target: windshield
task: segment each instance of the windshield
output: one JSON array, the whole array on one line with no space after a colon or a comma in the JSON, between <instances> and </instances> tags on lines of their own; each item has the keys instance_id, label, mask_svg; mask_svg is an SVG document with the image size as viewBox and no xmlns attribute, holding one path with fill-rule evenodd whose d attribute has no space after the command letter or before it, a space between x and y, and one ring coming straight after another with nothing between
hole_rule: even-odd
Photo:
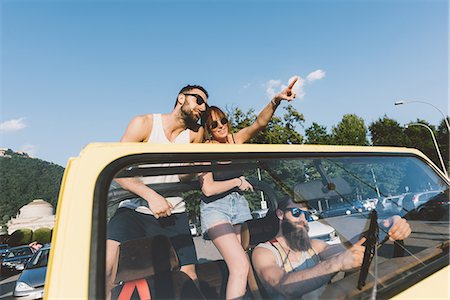
<instances>
[{"instance_id":1,"label":"windshield","mask_svg":"<svg viewBox=\"0 0 450 300\"><path fill-rule=\"evenodd\" d=\"M49 255L50 249L42 249L44 250L39 250L31 259L28 263L26 267L28 269L43 267L47 266L48 262Z\"/></svg>"},{"instance_id":2,"label":"windshield","mask_svg":"<svg viewBox=\"0 0 450 300\"><path fill-rule=\"evenodd\" d=\"M379 230L376 258L369 269L368 283L361 291L357 287L358 275L335 277L332 282L340 282L346 286L345 291L329 284L323 295L330 297L352 298L363 293L369 294L369 289L374 286L375 264L378 268L377 284L379 293L392 296L392 290L399 286L399 280L408 280L412 275L432 266L448 246L449 234L449 184L421 159L411 156L387 155L366 155L349 154L345 155L328 155L309 157L276 157L253 159L240 159L233 156L208 160L203 157L173 160L163 163L142 163L128 166L117 174L110 187L108 205L108 221L125 208L148 214L150 209L147 201L123 189L121 185L124 179L135 178L171 201L175 209L186 211L191 224L201 224L200 204L206 197L199 181L199 174L212 173L214 178L238 178L243 175L254 188L241 193L248 203L254 221L247 221L249 228L256 221L273 217L278 203L282 199L288 197L306 206L310 215L309 238L323 241L330 245L341 244L346 247L369 229L371 211L377 211ZM198 225L198 230L204 237L194 237L199 265L221 260L220 254L208 240L207 232ZM387 234L389 230L384 221L397 216L405 218L412 228L412 234L402 243L390 241ZM279 229L277 220L268 231L268 224L258 226L262 233L255 237L250 233L250 253L258 243L268 241ZM442 267L449 263L445 261L440 263ZM406 258L402 260L394 252ZM213 281L211 273L208 280Z\"/></svg>"},{"instance_id":3,"label":"windshield","mask_svg":"<svg viewBox=\"0 0 450 300\"><path fill-rule=\"evenodd\" d=\"M28 247L24 247L26 248L12 249L11 249L7 256L7 258L11 258L15 257L24 256L32 254L32 252L30 248Z\"/></svg>"}]
</instances>

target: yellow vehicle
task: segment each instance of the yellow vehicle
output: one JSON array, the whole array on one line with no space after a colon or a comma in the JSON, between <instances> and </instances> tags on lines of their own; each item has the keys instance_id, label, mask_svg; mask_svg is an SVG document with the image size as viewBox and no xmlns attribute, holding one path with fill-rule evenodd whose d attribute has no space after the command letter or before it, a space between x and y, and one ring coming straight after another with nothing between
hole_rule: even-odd
<instances>
[{"instance_id":1,"label":"yellow vehicle","mask_svg":"<svg viewBox=\"0 0 450 300\"><path fill-rule=\"evenodd\" d=\"M99 143L89 145L75 158L70 159L62 181L52 242L52 247L45 285L44 299L103 299L105 295L105 244L108 219L117 207L118 202L134 196L113 183L115 178L167 175L194 175L192 181L149 186L165 196L180 195L187 201L199 201L199 186L195 175L201 172L214 171L219 160L221 169L242 170L254 185L257 191L245 196L256 203L265 202L269 210L265 218L248 221L244 248L250 253L256 244L267 239L276 229L270 219L278 198L289 195L300 201L306 201L310 207L318 213L335 211L316 221L332 226L344 243L370 228L369 223L374 214L358 208L351 214L337 214L339 207L375 207L379 220L394 213L405 217L412 226L412 235L402 242L393 242L386 238L385 229L379 228L375 254L364 266L368 271L363 285L358 288L361 271L336 277L324 290L323 298L337 299L370 298L375 291L377 298L419 299L450 299L449 288L449 179L422 153L414 149L387 147L327 146L303 145L227 145L205 144L177 145L152 145L144 143ZM132 241L125 247L121 246L115 280L118 286L146 277L152 298L183 298L188 297L223 298L227 270L222 260L208 261L197 265L201 293L195 294L196 287L170 274L171 280L160 280L158 272L162 260L167 259L166 272L179 273L176 259L169 245L159 242L156 247L164 246L163 251L152 247L151 241ZM264 292L256 279L249 276L249 298L264 298ZM419 203L412 201L417 194L430 196ZM127 269L126 260L135 259L134 269ZM401 199L401 204L389 203L389 208L384 207L390 199ZM137 284L132 297L142 295ZM181 290L187 287L193 291Z\"/></svg>"}]
</instances>

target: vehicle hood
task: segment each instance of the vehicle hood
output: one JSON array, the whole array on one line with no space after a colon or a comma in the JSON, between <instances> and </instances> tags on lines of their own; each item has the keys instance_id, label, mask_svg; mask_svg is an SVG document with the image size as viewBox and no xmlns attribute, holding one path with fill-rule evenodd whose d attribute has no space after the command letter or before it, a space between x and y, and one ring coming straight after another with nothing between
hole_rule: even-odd
<instances>
[{"instance_id":1,"label":"vehicle hood","mask_svg":"<svg viewBox=\"0 0 450 300\"><path fill-rule=\"evenodd\" d=\"M30 269L25 269L20 276L17 281L25 282L27 284L32 287L39 287L44 285L47 267L45 266L46 267L42 267Z\"/></svg>"},{"instance_id":2,"label":"vehicle hood","mask_svg":"<svg viewBox=\"0 0 450 300\"><path fill-rule=\"evenodd\" d=\"M309 222L309 233L308 233L310 238L314 238L320 236L326 235L331 233L334 229L330 226L322 223L318 221L311 221L313 222Z\"/></svg>"}]
</instances>

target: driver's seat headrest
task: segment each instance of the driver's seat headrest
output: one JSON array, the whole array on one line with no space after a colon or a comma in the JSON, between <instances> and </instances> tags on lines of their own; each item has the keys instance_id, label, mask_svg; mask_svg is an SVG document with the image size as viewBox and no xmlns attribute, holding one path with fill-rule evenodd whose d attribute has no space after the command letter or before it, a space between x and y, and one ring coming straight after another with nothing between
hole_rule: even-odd
<instances>
[{"instance_id":1,"label":"driver's seat headrest","mask_svg":"<svg viewBox=\"0 0 450 300\"><path fill-rule=\"evenodd\" d=\"M277 216L275 211L268 211L267 215L263 218L250 220L242 224L241 229L241 245L246 252L249 248L252 248L261 243L265 242L274 238L278 232L279 228L279 220Z\"/></svg>"}]
</instances>

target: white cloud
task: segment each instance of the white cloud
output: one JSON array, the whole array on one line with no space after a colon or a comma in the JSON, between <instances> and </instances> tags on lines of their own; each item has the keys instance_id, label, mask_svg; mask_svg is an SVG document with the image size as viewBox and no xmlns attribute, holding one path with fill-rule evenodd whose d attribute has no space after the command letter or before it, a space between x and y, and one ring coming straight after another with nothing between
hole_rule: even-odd
<instances>
[{"instance_id":1,"label":"white cloud","mask_svg":"<svg viewBox=\"0 0 450 300\"><path fill-rule=\"evenodd\" d=\"M18 118L20 119L16 119L10 120L0 123L0 132L13 132L18 131L26 127L26 125L24 121L26 119L22 118Z\"/></svg>"},{"instance_id":2,"label":"white cloud","mask_svg":"<svg viewBox=\"0 0 450 300\"><path fill-rule=\"evenodd\" d=\"M35 145L27 144L21 147L19 151L21 151L26 153L31 157L35 157L37 152L37 147Z\"/></svg>"},{"instance_id":3,"label":"white cloud","mask_svg":"<svg viewBox=\"0 0 450 300\"><path fill-rule=\"evenodd\" d=\"M314 81L319 80L324 78L326 74L325 71L319 69L315 71L314 71L309 74L308 73L306 80L309 82L307 83L312 83Z\"/></svg>"},{"instance_id":4,"label":"white cloud","mask_svg":"<svg viewBox=\"0 0 450 300\"><path fill-rule=\"evenodd\" d=\"M269 99L273 98L275 95L287 87L289 83L291 83L295 78L299 78L295 84L292 89L294 93L296 93L298 98L303 98L304 95L303 88L305 81L301 76L297 75L290 77L288 81L288 84L282 84L282 80L269 80L266 84L266 93Z\"/></svg>"},{"instance_id":5,"label":"white cloud","mask_svg":"<svg viewBox=\"0 0 450 300\"><path fill-rule=\"evenodd\" d=\"M279 80L269 80L266 84L266 93L269 99L270 97L270 100L274 96L281 90L280 87L282 86L282 82Z\"/></svg>"},{"instance_id":6,"label":"white cloud","mask_svg":"<svg viewBox=\"0 0 450 300\"><path fill-rule=\"evenodd\" d=\"M326 72L322 70L318 69L318 70L312 72L307 75L306 80L301 77L302 76L297 75L290 77L287 84L283 84L281 80L273 80L275 79L269 80L266 84L266 93L269 99L270 99L278 93L287 87L289 83L291 83L295 78L299 78L293 87L293 91L297 96L298 98L303 99L305 95L304 89L305 85L310 84L315 81L324 78L326 74Z\"/></svg>"}]
</instances>

